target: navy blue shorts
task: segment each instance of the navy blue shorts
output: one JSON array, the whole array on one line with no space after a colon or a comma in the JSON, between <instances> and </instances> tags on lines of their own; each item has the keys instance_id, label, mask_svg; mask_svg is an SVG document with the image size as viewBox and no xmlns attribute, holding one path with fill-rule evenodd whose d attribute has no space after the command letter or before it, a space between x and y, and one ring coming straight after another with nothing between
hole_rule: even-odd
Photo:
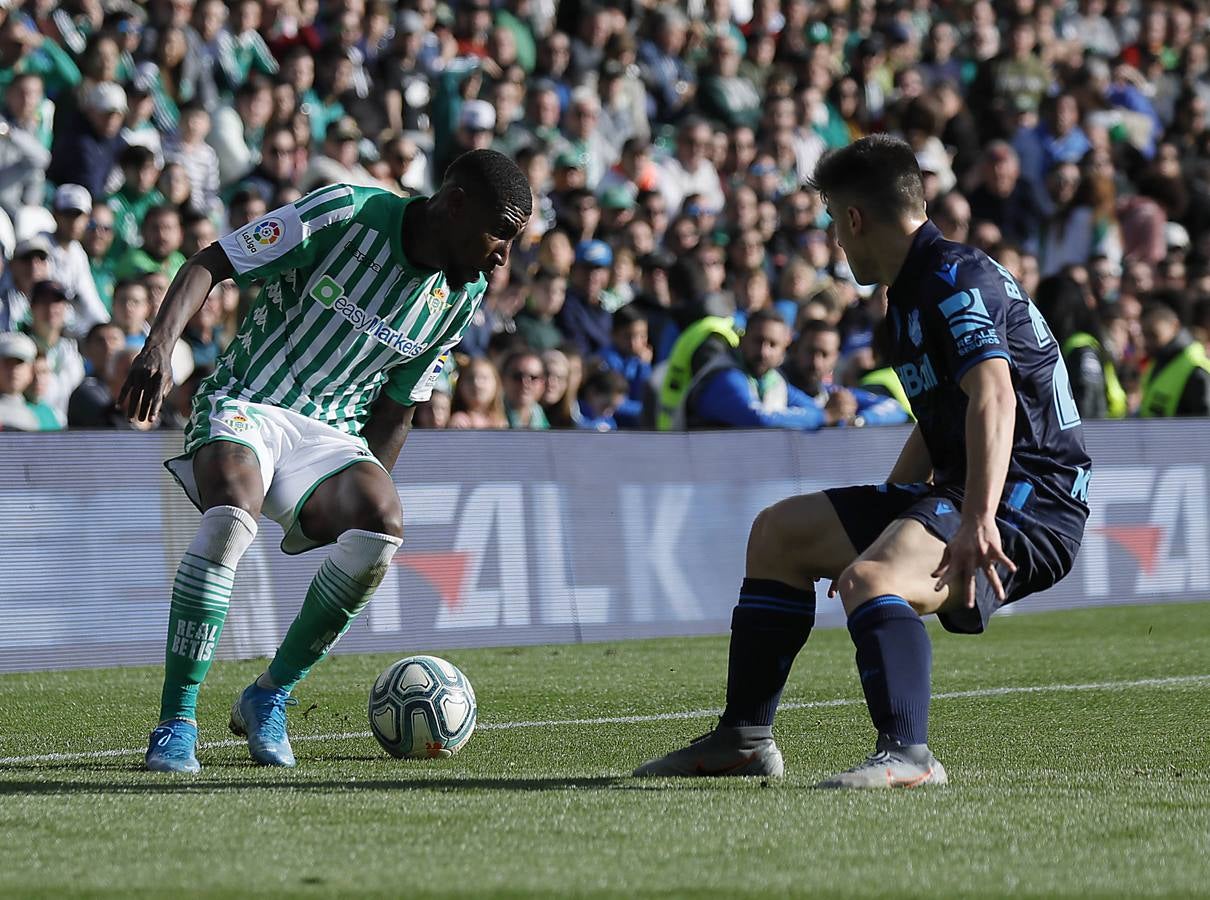
<instances>
[{"instance_id":1,"label":"navy blue shorts","mask_svg":"<svg viewBox=\"0 0 1210 900\"><path fill-rule=\"evenodd\" d=\"M964 491L961 487L921 483L865 485L833 489L825 491L857 553L864 553L893 521L904 518L918 520L930 533L947 543L959 529ZM1017 566L1017 572L1010 574L1001 566L997 569L1009 603L1050 587L1066 575L1073 565L1078 545L1037 521L1020 509L1001 503L996 516L1004 552ZM977 634L984 631L991 616L1001 604L986 576L981 572L976 575L976 607L941 611L937 617L947 632Z\"/></svg>"}]
</instances>

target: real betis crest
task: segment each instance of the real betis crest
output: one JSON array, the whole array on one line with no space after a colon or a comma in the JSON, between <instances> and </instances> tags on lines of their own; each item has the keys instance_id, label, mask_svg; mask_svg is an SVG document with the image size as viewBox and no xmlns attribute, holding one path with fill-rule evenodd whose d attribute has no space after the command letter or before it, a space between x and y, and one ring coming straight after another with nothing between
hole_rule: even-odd
<instances>
[{"instance_id":1,"label":"real betis crest","mask_svg":"<svg viewBox=\"0 0 1210 900\"><path fill-rule=\"evenodd\" d=\"M436 315L450 306L448 287L434 287L430 292L427 299L427 303L431 313Z\"/></svg>"}]
</instances>

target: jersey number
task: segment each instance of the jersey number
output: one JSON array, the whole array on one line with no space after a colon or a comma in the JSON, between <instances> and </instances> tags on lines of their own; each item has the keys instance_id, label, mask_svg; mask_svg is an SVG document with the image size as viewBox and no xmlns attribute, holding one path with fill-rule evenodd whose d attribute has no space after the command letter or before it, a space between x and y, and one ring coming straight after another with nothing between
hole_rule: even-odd
<instances>
[{"instance_id":1,"label":"jersey number","mask_svg":"<svg viewBox=\"0 0 1210 900\"><path fill-rule=\"evenodd\" d=\"M1061 352L1059 352L1052 375L1052 386L1053 398L1061 430L1067 430L1081 424L1081 420L1071 387L1070 378ZM1041 313L1031 301L1027 299L1027 307L1040 350L1055 342L1053 336ZM1013 285L1016 296L1021 297Z\"/></svg>"}]
</instances>

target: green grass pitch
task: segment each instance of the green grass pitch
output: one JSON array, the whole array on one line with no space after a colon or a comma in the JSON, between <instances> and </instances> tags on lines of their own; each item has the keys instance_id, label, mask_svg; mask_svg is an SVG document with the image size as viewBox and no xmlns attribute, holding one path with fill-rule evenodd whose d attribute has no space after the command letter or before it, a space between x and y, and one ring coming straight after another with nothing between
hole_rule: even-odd
<instances>
[{"instance_id":1,"label":"green grass pitch","mask_svg":"<svg viewBox=\"0 0 1210 900\"><path fill-rule=\"evenodd\" d=\"M708 715L595 724L507 725L615 716L628 719L718 708L724 685L726 638L439 652L467 671L478 692L481 728L460 756L441 762L393 762L365 735L367 686L393 656L338 656L327 661L296 691L301 702L289 718L300 765L291 771L256 769L241 745L202 749L203 774L190 778L142 773L139 754L33 761L27 757L142 747L158 695L159 669L137 668L0 677L0 895L26 897L155 897L804 896L967 897L1210 896L1210 603L1003 616L983 638L958 638L936 631L932 746L951 772L950 788L854 794L812 791L813 780L859 761L873 742L844 631L817 631L798 660L775 731L789 770L785 780L638 781L627 777L633 766L710 728ZM217 663L202 696L202 740L222 743L230 699L264 663Z\"/></svg>"}]
</instances>

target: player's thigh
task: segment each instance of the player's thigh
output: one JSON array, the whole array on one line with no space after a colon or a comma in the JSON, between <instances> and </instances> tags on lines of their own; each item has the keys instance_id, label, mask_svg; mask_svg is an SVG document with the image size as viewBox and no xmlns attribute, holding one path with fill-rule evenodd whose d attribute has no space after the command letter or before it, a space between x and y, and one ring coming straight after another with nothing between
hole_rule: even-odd
<instances>
[{"instance_id":1,"label":"player's thigh","mask_svg":"<svg viewBox=\"0 0 1210 900\"><path fill-rule=\"evenodd\" d=\"M857 557L857 552L831 501L825 493L820 492L787 498L761 511L752 524L747 551L747 573L749 577L775 578L790 583L821 578L835 578Z\"/></svg>"},{"instance_id":2,"label":"player's thigh","mask_svg":"<svg viewBox=\"0 0 1210 900\"><path fill-rule=\"evenodd\" d=\"M255 516L260 514L265 493L260 462L255 452L248 446L228 440L214 440L199 447L192 457L193 472L201 508L205 510L218 506L235 506Z\"/></svg>"},{"instance_id":3,"label":"player's thigh","mask_svg":"<svg viewBox=\"0 0 1210 900\"><path fill-rule=\"evenodd\" d=\"M393 481L383 468L373 460L368 459L353 464L322 481L304 502L299 514L299 525L307 537L320 544L334 542L345 530L356 529L402 537L403 531L401 503Z\"/></svg>"},{"instance_id":4,"label":"player's thigh","mask_svg":"<svg viewBox=\"0 0 1210 900\"><path fill-rule=\"evenodd\" d=\"M891 522L876 540L849 565L840 576L836 584L847 614L872 598L888 594L901 596L921 615L935 613L947 602L949 595L948 585L936 590L937 579L931 574L939 567L946 544L915 518L898 518Z\"/></svg>"}]
</instances>

